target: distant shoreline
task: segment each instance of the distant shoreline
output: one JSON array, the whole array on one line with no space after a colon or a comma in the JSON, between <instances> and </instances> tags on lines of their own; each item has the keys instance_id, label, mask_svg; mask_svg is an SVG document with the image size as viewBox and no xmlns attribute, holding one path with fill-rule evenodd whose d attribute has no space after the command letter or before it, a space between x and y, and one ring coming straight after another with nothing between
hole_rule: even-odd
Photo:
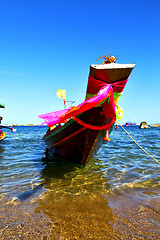
<instances>
[{"instance_id":1,"label":"distant shoreline","mask_svg":"<svg viewBox=\"0 0 160 240\"><path fill-rule=\"evenodd\" d=\"M22 126L41 126L38 124L2 124L5 126L15 126L13 127ZM150 127L160 127L160 123L156 123L158 124L149 124ZM139 126L139 124L135 124L137 125L130 125L133 126ZM128 126L129 125L121 124L124 126ZM42 126L46 126L48 125L44 125Z\"/></svg>"}]
</instances>

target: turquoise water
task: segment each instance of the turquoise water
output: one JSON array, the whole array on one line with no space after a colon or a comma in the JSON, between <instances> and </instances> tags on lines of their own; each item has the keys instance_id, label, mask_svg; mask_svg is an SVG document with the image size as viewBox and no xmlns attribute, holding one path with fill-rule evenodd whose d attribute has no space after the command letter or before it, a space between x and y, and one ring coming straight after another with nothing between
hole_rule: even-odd
<instances>
[{"instance_id":1,"label":"turquoise water","mask_svg":"<svg viewBox=\"0 0 160 240\"><path fill-rule=\"evenodd\" d=\"M121 202L115 199L119 196L126 194L132 198L136 195L136 200L142 203L150 200L149 207L159 212L159 206L157 203L159 200L159 180L160 165L140 149L129 137L119 125L118 130L113 130L111 136L111 141L103 145L95 157L83 168L79 168L69 163L55 163L57 162L46 163L44 158L45 146L44 142L41 140L47 129L46 127L30 126L32 127L18 126L15 133L7 132L5 140L0 145L0 199L2 206L8 204L27 204L31 207L33 202L38 202L37 211L42 213L54 221L52 222L61 221L56 229L60 229L60 227L65 226L65 233L61 230L67 239L85 239L83 230L82 238L69 238L69 232L73 227L74 220L72 218L76 211L77 207L77 197L81 203L81 213L87 209L87 203L91 203L88 207L94 205L99 206L98 213L102 216L106 205L112 212L117 211L117 204ZM141 147L160 162L160 128L140 129L137 127L124 127ZM64 220L66 216L59 216L57 212L62 212L61 208L68 207L71 201L73 209L69 211L71 221L69 227ZM92 232L103 235L101 228L96 225ZM85 212L83 222L88 223ZM95 235L95 239L106 239L96 237L101 235ZM57 230L56 234L60 234L60 230ZM113 239L116 238L112 231ZM105 216L109 214L107 209ZM115 198L113 194L118 194ZM118 208L121 213L121 207ZM151 201L156 199L157 202ZM129 203L127 203L129 208L130 209Z\"/></svg>"}]
</instances>

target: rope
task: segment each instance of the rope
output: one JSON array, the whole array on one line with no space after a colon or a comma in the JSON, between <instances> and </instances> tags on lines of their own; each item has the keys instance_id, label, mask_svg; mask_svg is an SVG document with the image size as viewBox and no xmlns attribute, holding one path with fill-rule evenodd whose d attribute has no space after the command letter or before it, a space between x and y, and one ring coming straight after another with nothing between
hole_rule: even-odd
<instances>
[{"instance_id":1,"label":"rope","mask_svg":"<svg viewBox=\"0 0 160 240\"><path fill-rule=\"evenodd\" d=\"M13 137L13 136L7 133L7 132L3 132L6 134L12 137Z\"/></svg>"},{"instance_id":2,"label":"rope","mask_svg":"<svg viewBox=\"0 0 160 240\"><path fill-rule=\"evenodd\" d=\"M158 163L160 164L160 162L152 156L139 145L131 136L121 124L117 121L116 121L128 135L137 145L141 150L142 150L150 157Z\"/></svg>"},{"instance_id":3,"label":"rope","mask_svg":"<svg viewBox=\"0 0 160 240\"><path fill-rule=\"evenodd\" d=\"M107 124L102 126L96 126L88 124L84 122L76 117L72 117L74 118L72 119L81 125L87 128L94 130L105 130L103 129L108 130L110 127L110 123Z\"/></svg>"}]
</instances>

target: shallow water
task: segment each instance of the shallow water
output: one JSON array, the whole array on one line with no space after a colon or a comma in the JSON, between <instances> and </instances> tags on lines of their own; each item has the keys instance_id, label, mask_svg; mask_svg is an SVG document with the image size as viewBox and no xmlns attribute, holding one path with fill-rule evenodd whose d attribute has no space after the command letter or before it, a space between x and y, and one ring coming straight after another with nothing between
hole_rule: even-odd
<instances>
[{"instance_id":1,"label":"shallow water","mask_svg":"<svg viewBox=\"0 0 160 240\"><path fill-rule=\"evenodd\" d=\"M28 127L23 126L15 128L18 130L14 133L7 132L8 134L0 146L0 199L1 207L0 211L1 239L35 239L158 239L160 232L160 196L159 179L160 165L139 148L120 127L112 132L111 137L111 141L103 145L96 156L83 168L79 168L68 162L55 163L57 162L47 163L44 160L45 143L41 140L46 131L47 127ZM160 161L160 128L140 129L137 127L126 127L126 129L142 148L159 161Z\"/></svg>"}]
</instances>

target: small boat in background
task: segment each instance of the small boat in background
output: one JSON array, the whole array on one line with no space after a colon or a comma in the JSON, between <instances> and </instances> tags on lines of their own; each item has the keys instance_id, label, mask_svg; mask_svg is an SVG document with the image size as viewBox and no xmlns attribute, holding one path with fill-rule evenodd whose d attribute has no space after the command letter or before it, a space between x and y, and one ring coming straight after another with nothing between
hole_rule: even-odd
<instances>
[{"instance_id":1,"label":"small boat in background","mask_svg":"<svg viewBox=\"0 0 160 240\"><path fill-rule=\"evenodd\" d=\"M1 129L0 131L0 141L1 141L5 138L5 134Z\"/></svg>"},{"instance_id":2,"label":"small boat in background","mask_svg":"<svg viewBox=\"0 0 160 240\"><path fill-rule=\"evenodd\" d=\"M136 126L138 124L135 123L127 122L123 125L126 126Z\"/></svg>"},{"instance_id":3,"label":"small boat in background","mask_svg":"<svg viewBox=\"0 0 160 240\"><path fill-rule=\"evenodd\" d=\"M77 106L74 106L70 108L50 113L44 114L39 116L49 128L43 139L45 142L47 147L46 151L46 155L50 159L58 159L67 160L79 166L83 166L89 161L92 156L94 156L105 140L110 141L109 137L117 117L120 121L123 113L122 108L117 105L119 99L131 73L135 65L136 64L121 64L115 63L115 59L112 55L111 57L106 57L102 64L95 65L91 65L89 75L85 101ZM112 56L113 58L109 60Z\"/></svg>"},{"instance_id":4,"label":"small boat in background","mask_svg":"<svg viewBox=\"0 0 160 240\"><path fill-rule=\"evenodd\" d=\"M5 137L7 133L3 132L2 129L4 128L12 130L12 132L15 132L17 130L12 128L14 128L14 124L12 127L1 125L1 121L4 119L0 116L0 143L3 139L4 140ZM5 105L0 103L0 108L5 108Z\"/></svg>"}]
</instances>

